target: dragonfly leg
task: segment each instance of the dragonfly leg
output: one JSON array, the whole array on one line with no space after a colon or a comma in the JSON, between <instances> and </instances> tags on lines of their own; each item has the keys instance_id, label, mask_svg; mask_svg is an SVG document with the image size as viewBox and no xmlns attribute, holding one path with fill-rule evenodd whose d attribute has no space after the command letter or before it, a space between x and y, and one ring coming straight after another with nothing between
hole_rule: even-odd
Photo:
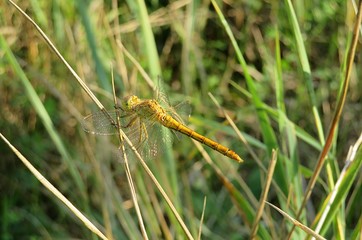
<instances>
[{"instance_id":1,"label":"dragonfly leg","mask_svg":"<svg viewBox=\"0 0 362 240\"><path fill-rule=\"evenodd\" d=\"M123 106L115 105L114 104L114 108L117 110L126 111L121 107Z\"/></svg>"},{"instance_id":2,"label":"dragonfly leg","mask_svg":"<svg viewBox=\"0 0 362 240\"><path fill-rule=\"evenodd\" d=\"M129 122L127 122L129 123L124 126L120 126L123 128L127 128L130 127L134 125L137 119L137 117L132 118ZM122 117L121 115L120 117Z\"/></svg>"},{"instance_id":3,"label":"dragonfly leg","mask_svg":"<svg viewBox=\"0 0 362 240\"><path fill-rule=\"evenodd\" d=\"M115 105L114 107L115 109L120 111L121 113L119 115L120 118L122 118L130 116L130 113L125 110L122 106Z\"/></svg>"},{"instance_id":4,"label":"dragonfly leg","mask_svg":"<svg viewBox=\"0 0 362 240\"><path fill-rule=\"evenodd\" d=\"M140 124L139 139L140 145L144 144L142 143L145 142L148 137L148 135L146 127L144 123L140 122L139 124Z\"/></svg>"},{"instance_id":5,"label":"dragonfly leg","mask_svg":"<svg viewBox=\"0 0 362 240\"><path fill-rule=\"evenodd\" d=\"M147 139L148 137L148 135L146 127L144 123L140 122L139 125L140 125L139 128L139 134L137 144L135 144L135 148L138 149L140 148Z\"/></svg>"},{"instance_id":6,"label":"dragonfly leg","mask_svg":"<svg viewBox=\"0 0 362 240\"><path fill-rule=\"evenodd\" d=\"M148 139L148 133L146 127L144 123L140 123L141 125L141 130L142 128L141 132L142 132L144 136L143 140L144 138L143 142L144 141L147 139Z\"/></svg>"}]
</instances>

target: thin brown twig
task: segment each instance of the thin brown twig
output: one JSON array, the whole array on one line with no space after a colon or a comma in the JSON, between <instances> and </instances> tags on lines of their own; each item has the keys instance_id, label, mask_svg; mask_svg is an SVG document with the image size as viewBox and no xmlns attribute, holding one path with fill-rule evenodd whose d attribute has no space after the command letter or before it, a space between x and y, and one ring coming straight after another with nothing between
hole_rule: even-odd
<instances>
[{"instance_id":1,"label":"thin brown twig","mask_svg":"<svg viewBox=\"0 0 362 240\"><path fill-rule=\"evenodd\" d=\"M255 239L258 237L256 236L261 216L262 216L268 194L272 180L273 175L277 160L277 151L273 150L272 155L272 157L269 165L268 172L266 180L260 199L259 203L259 207L256 214L251 232L250 237L251 239Z\"/></svg>"},{"instance_id":2,"label":"thin brown twig","mask_svg":"<svg viewBox=\"0 0 362 240\"><path fill-rule=\"evenodd\" d=\"M316 233L311 229L295 219L294 219L289 215L281 209L274 205L268 202L266 202L267 204L271 206L275 209L285 217L293 223L293 226L297 226L305 232L311 235L317 239L321 240L325 240L326 239Z\"/></svg>"}]
</instances>

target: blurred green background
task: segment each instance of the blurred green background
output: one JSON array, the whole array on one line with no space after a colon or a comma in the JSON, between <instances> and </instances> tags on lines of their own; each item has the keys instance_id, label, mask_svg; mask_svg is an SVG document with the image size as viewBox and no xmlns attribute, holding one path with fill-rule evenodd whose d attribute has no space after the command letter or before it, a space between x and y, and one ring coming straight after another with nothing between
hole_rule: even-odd
<instances>
[{"instance_id":1,"label":"blurred green background","mask_svg":"<svg viewBox=\"0 0 362 240\"><path fill-rule=\"evenodd\" d=\"M118 97L136 94L143 98L152 98L153 91L134 65L121 51L119 41L141 65L156 84L160 75L171 103L189 100L192 110L187 126L223 144L238 153L245 161L240 165L216 152L205 148L222 173L235 187L235 193L228 190L213 166L207 163L191 140L186 137L174 141L169 153L149 162L151 168L177 208L195 238L198 232L204 198L207 197L202 233L202 239L248 239L271 156L271 149L277 148L279 152L274 178L267 200L280 207L293 217L296 213L304 195L304 189L314 168L332 118L344 74L347 51L350 44L355 13L349 1L216 1L236 39L238 49L232 45L223 25L210 1L84 1L33 1L19 1L19 5L40 26L70 64L108 109L112 109L111 66L114 72ZM118 163L112 154L112 138L86 134L80 124L82 117L97 110L96 106L84 92L66 67L50 49L33 26L9 2L1 1L0 6L0 131L37 169L110 238L119 239L140 239L141 235L122 164ZM0 143L0 187L1 239L97 239L65 206L43 187L1 140ZM323 205L340 174L349 148L356 140L361 131L361 52L358 52L346 102L335 141L301 221L308 226L315 226L314 219L324 211ZM135 180L147 232L151 239L184 239L184 235L167 206L141 167L135 164L132 172ZM334 208L335 212L323 226L321 234L330 239L357 239L361 225L361 171L356 166L354 178L348 180L349 187ZM292 225L273 209L266 207L256 235L262 239L285 238ZM255 155L251 153L210 98L208 92L213 94L244 136ZM292 239L304 239L305 233L297 228ZM243 67L237 55L240 50L247 64ZM53 125L46 126L46 119L40 116L49 116ZM295 14L299 29L295 24L292 15ZM319 115L321 125L317 125Z\"/></svg>"}]
</instances>

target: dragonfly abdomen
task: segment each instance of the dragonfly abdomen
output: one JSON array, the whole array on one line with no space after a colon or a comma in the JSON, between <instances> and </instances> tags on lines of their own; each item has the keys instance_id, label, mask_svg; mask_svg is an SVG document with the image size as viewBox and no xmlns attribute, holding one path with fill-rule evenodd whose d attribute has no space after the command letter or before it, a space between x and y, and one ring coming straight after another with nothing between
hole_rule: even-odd
<instances>
[{"instance_id":1,"label":"dragonfly abdomen","mask_svg":"<svg viewBox=\"0 0 362 240\"><path fill-rule=\"evenodd\" d=\"M226 156L239 162L242 162L242 160L238 154L226 147L194 131L180 123L170 116L166 114L164 116L160 117L161 123L166 127L170 128L174 130L182 133L198 141L203 144L204 144L217 151Z\"/></svg>"}]
</instances>

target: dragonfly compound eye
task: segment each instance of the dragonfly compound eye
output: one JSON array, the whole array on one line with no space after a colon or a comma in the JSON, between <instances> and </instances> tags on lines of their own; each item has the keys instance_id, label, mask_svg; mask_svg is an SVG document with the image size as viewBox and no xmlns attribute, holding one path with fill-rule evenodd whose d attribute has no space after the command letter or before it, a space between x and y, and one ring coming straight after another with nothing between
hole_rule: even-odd
<instances>
[{"instance_id":1,"label":"dragonfly compound eye","mask_svg":"<svg viewBox=\"0 0 362 240\"><path fill-rule=\"evenodd\" d=\"M124 104L126 109L131 110L139 103L139 98L137 96L133 95L134 96L127 97L125 100Z\"/></svg>"}]
</instances>

